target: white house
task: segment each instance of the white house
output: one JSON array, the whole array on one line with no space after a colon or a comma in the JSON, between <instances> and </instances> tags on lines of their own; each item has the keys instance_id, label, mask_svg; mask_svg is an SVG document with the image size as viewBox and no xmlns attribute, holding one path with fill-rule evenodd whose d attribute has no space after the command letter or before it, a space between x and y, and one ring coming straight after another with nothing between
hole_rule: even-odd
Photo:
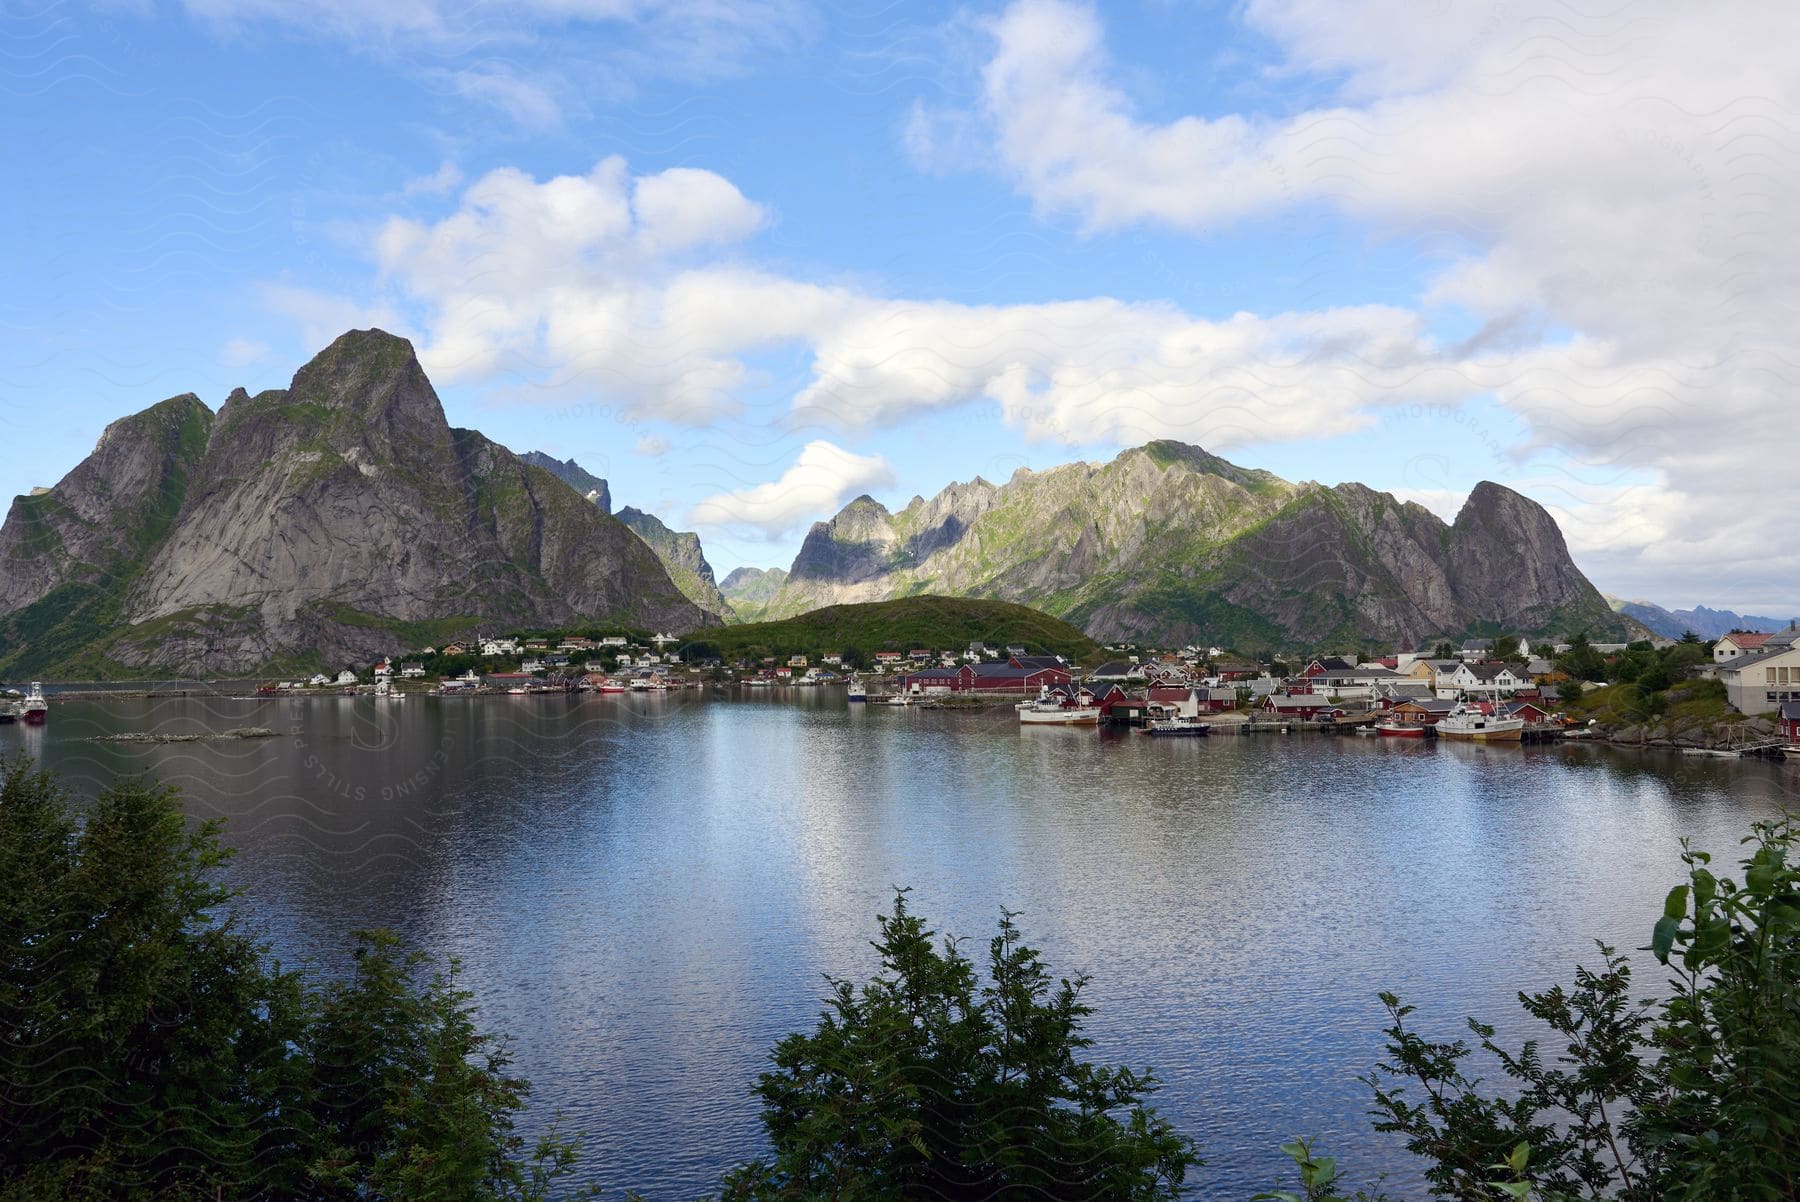
<instances>
[{"instance_id":1,"label":"white house","mask_svg":"<svg viewBox=\"0 0 1800 1202\"><path fill-rule=\"evenodd\" d=\"M1484 660L1490 657L1494 651L1494 642L1490 639L1472 639L1463 643L1457 654L1466 662L1474 662Z\"/></svg>"},{"instance_id":2,"label":"white house","mask_svg":"<svg viewBox=\"0 0 1800 1202\"><path fill-rule=\"evenodd\" d=\"M823 664L831 666L839 666L843 663L841 654L833 653L822 655L821 659Z\"/></svg>"},{"instance_id":3,"label":"white house","mask_svg":"<svg viewBox=\"0 0 1800 1202\"><path fill-rule=\"evenodd\" d=\"M543 661L537 658L527 658L521 661L520 670L527 673L537 673L543 671L545 667Z\"/></svg>"},{"instance_id":4,"label":"white house","mask_svg":"<svg viewBox=\"0 0 1800 1202\"><path fill-rule=\"evenodd\" d=\"M335 683L339 685L353 685L357 683L357 677L355 673L348 669L340 671L337 677Z\"/></svg>"},{"instance_id":5,"label":"white house","mask_svg":"<svg viewBox=\"0 0 1800 1202\"><path fill-rule=\"evenodd\" d=\"M422 664L416 663L405 663L400 666L399 674L402 678L415 679L424 677L426 673Z\"/></svg>"},{"instance_id":6,"label":"white house","mask_svg":"<svg viewBox=\"0 0 1800 1202\"><path fill-rule=\"evenodd\" d=\"M600 647L624 647L628 645L628 638L625 636L604 636L599 641Z\"/></svg>"},{"instance_id":7,"label":"white house","mask_svg":"<svg viewBox=\"0 0 1800 1202\"><path fill-rule=\"evenodd\" d=\"M389 661L383 660L375 665L373 669L373 674L376 679L391 678L393 674L393 669Z\"/></svg>"},{"instance_id":8,"label":"white house","mask_svg":"<svg viewBox=\"0 0 1800 1202\"><path fill-rule=\"evenodd\" d=\"M1715 666L1716 676L1726 687L1729 703L1741 713L1758 714L1775 711L1782 703L1800 701L1800 648L1790 639L1783 641L1772 636L1757 653Z\"/></svg>"},{"instance_id":9,"label":"white house","mask_svg":"<svg viewBox=\"0 0 1800 1202\"><path fill-rule=\"evenodd\" d=\"M323 686L331 683L331 678L327 675L323 673L318 673L311 677L307 682L310 686Z\"/></svg>"},{"instance_id":10,"label":"white house","mask_svg":"<svg viewBox=\"0 0 1800 1202\"><path fill-rule=\"evenodd\" d=\"M1734 631L1720 638L1714 645L1713 656L1715 663L1724 663L1744 658L1762 649L1764 645L1771 637L1769 633Z\"/></svg>"},{"instance_id":11,"label":"white house","mask_svg":"<svg viewBox=\"0 0 1800 1202\"><path fill-rule=\"evenodd\" d=\"M659 649L670 644L678 643L681 641L678 637L664 633L657 633L651 640Z\"/></svg>"},{"instance_id":12,"label":"white house","mask_svg":"<svg viewBox=\"0 0 1800 1202\"><path fill-rule=\"evenodd\" d=\"M1438 674L1436 685L1437 695L1443 699L1455 699L1459 694L1477 698L1494 698L1509 697L1516 692L1531 685L1531 678L1513 665L1504 663L1463 663L1451 672Z\"/></svg>"}]
</instances>

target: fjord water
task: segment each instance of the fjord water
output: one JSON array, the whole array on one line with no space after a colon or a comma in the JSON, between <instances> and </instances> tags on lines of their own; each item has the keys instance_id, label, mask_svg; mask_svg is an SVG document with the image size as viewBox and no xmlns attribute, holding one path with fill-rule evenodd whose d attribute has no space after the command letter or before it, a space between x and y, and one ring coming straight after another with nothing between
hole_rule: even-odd
<instances>
[{"instance_id":1,"label":"fjord water","mask_svg":"<svg viewBox=\"0 0 1800 1202\"><path fill-rule=\"evenodd\" d=\"M915 909L980 952L1005 906L1057 971L1089 973L1096 1057L1154 1068L1165 1085L1158 1102L1208 1156L1191 1196L1240 1199L1274 1182L1284 1138L1318 1134L1356 1177L1412 1178L1405 1152L1369 1129L1364 1074L1381 1055L1382 988L1418 1005L1421 1029L1453 1038L1471 1013L1526 1036L1514 993L1566 979L1599 939L1639 948L1679 870L1680 837L1729 859L1752 822L1780 814L1800 780L1797 766L1654 756L1575 745L1521 748L1312 736L1170 740L1018 726L1007 709L975 713L848 707L836 691L739 697L720 692L659 697L89 701L60 698L47 728L0 727L0 753L24 748L84 793L138 771L180 785L194 816L225 818L233 879L283 960L341 968L350 930L383 925L436 955L461 957L485 1027L511 1032L517 1069L535 1083L532 1116L587 1132L585 1159L610 1192L636 1188L655 1201L694 1199L760 1146L751 1084L777 1037L816 1021L826 973L861 978L870 970L874 916L906 885ZM93 741L115 731L216 732L243 725L276 728L273 739L145 744ZM1647 953L1634 955L1643 985L1661 982Z\"/></svg>"}]
</instances>

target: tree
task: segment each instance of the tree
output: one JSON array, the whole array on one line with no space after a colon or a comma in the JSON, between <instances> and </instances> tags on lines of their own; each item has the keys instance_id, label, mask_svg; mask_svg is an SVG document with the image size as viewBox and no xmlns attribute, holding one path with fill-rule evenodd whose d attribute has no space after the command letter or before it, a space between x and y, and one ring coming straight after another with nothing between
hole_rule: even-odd
<instances>
[{"instance_id":1,"label":"tree","mask_svg":"<svg viewBox=\"0 0 1800 1202\"><path fill-rule=\"evenodd\" d=\"M530 1149L511 1129L529 1086L505 1074L504 1048L476 1029L468 995L454 987L454 969L421 982L422 961L398 955L390 936L366 937L351 981L311 987L270 960L267 947L246 934L216 871L227 859L216 824L188 825L173 789L130 778L103 790L77 821L74 807L55 779L16 758L0 763L0 1200L233 1198L284 1200L433 1198L461 1202L538 1199L571 1170L575 1147L554 1134Z\"/></svg>"},{"instance_id":2,"label":"tree","mask_svg":"<svg viewBox=\"0 0 1800 1202\"><path fill-rule=\"evenodd\" d=\"M1455 649L1448 641L1439 641L1435 647L1431 658L1446 659L1454 658L1456 653Z\"/></svg>"},{"instance_id":3,"label":"tree","mask_svg":"<svg viewBox=\"0 0 1800 1202\"><path fill-rule=\"evenodd\" d=\"M880 972L863 987L835 979L817 1030L782 1039L757 1087L773 1154L729 1173L722 1197L733 1202L768 1199L1081 1199L1152 1200L1178 1197L1187 1172L1201 1163L1192 1143L1144 1103L1157 1087L1150 1073L1092 1065L1078 1057L1092 1043L1081 1031L1091 1009L1081 999L1085 977L1053 981L1037 952L1023 944L1012 914L1004 912L988 948L986 985L954 939L942 941L908 910L903 890L880 923Z\"/></svg>"},{"instance_id":4,"label":"tree","mask_svg":"<svg viewBox=\"0 0 1800 1202\"><path fill-rule=\"evenodd\" d=\"M1551 1032L1561 1048L1550 1059L1533 1039L1516 1052L1499 1046L1492 1026L1468 1020L1475 1042L1427 1037L1412 1026L1413 1008L1383 993L1389 1016L1387 1057L1366 1080L1374 1092L1379 1130L1398 1133L1422 1160L1432 1194L1445 1198L1531 1198L1556 1202L1578 1199L1677 1202L1795 1198L1800 1180L1800 909L1800 867L1793 860L1800 829L1792 818L1754 826L1740 882L1711 870L1711 856L1684 846L1687 881L1671 890L1650 935L1649 951L1672 974L1666 999L1652 1000L1633 988L1630 962L1602 944L1599 970L1577 968L1573 985L1519 996L1524 1009ZM1335 1164L1304 1143L1290 1146L1308 1192L1286 1197L1323 1198L1309 1183L1335 1181ZM1499 1064L1511 1087L1487 1091L1467 1067L1477 1048Z\"/></svg>"}]
</instances>

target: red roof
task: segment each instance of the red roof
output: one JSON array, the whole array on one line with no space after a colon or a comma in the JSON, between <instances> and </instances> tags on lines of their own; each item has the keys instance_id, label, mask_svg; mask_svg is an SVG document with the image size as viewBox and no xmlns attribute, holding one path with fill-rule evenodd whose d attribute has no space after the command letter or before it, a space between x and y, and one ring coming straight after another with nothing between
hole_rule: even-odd
<instances>
[{"instance_id":1,"label":"red roof","mask_svg":"<svg viewBox=\"0 0 1800 1202\"><path fill-rule=\"evenodd\" d=\"M1731 632L1726 637L1741 649L1746 651L1755 649L1762 646L1772 635L1767 632Z\"/></svg>"}]
</instances>

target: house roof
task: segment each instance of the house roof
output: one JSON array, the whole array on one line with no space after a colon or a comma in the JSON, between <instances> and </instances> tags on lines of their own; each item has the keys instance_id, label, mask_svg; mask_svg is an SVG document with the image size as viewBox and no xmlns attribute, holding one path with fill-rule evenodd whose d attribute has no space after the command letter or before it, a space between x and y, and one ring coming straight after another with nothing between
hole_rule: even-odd
<instances>
[{"instance_id":1,"label":"house roof","mask_svg":"<svg viewBox=\"0 0 1800 1202\"><path fill-rule=\"evenodd\" d=\"M1137 666L1124 661L1107 661L1096 668L1090 673L1091 677L1124 678L1139 670Z\"/></svg>"},{"instance_id":2,"label":"house roof","mask_svg":"<svg viewBox=\"0 0 1800 1202\"><path fill-rule=\"evenodd\" d=\"M1428 712L1447 713L1454 709L1459 703L1451 700L1432 698L1408 698L1400 703L1400 706L1410 706L1422 709Z\"/></svg>"},{"instance_id":3,"label":"house roof","mask_svg":"<svg viewBox=\"0 0 1800 1202\"><path fill-rule=\"evenodd\" d=\"M1288 695L1284 694L1271 694L1266 699L1273 709L1308 709L1339 708L1334 704L1328 701L1323 695L1311 694Z\"/></svg>"},{"instance_id":4,"label":"house roof","mask_svg":"<svg viewBox=\"0 0 1800 1202\"><path fill-rule=\"evenodd\" d=\"M1485 682L1491 682L1504 672L1516 675L1511 664L1498 662L1494 663L1479 663L1465 664L1461 667L1478 680Z\"/></svg>"},{"instance_id":5,"label":"house roof","mask_svg":"<svg viewBox=\"0 0 1800 1202\"><path fill-rule=\"evenodd\" d=\"M1482 651L1494 649L1494 641L1490 639L1471 639L1464 642L1461 649L1467 651Z\"/></svg>"},{"instance_id":6,"label":"house roof","mask_svg":"<svg viewBox=\"0 0 1800 1202\"><path fill-rule=\"evenodd\" d=\"M1800 702L1790 702L1782 703L1779 707L1779 718L1784 721L1800 721Z\"/></svg>"},{"instance_id":7,"label":"house roof","mask_svg":"<svg viewBox=\"0 0 1800 1202\"><path fill-rule=\"evenodd\" d=\"M1794 652L1797 648L1787 644L1775 644L1771 642L1760 649L1736 660L1729 660L1715 665L1719 674L1735 674L1771 661L1781 656Z\"/></svg>"},{"instance_id":8,"label":"house roof","mask_svg":"<svg viewBox=\"0 0 1800 1202\"><path fill-rule=\"evenodd\" d=\"M1735 645L1741 649L1747 651L1759 648L1771 638L1771 634L1766 632L1733 631L1722 637L1728 639Z\"/></svg>"},{"instance_id":9,"label":"house roof","mask_svg":"<svg viewBox=\"0 0 1800 1202\"><path fill-rule=\"evenodd\" d=\"M1011 663L1018 667L1039 670L1046 668L1055 668L1060 669L1065 666L1058 657L1052 656L1013 655Z\"/></svg>"}]
</instances>

